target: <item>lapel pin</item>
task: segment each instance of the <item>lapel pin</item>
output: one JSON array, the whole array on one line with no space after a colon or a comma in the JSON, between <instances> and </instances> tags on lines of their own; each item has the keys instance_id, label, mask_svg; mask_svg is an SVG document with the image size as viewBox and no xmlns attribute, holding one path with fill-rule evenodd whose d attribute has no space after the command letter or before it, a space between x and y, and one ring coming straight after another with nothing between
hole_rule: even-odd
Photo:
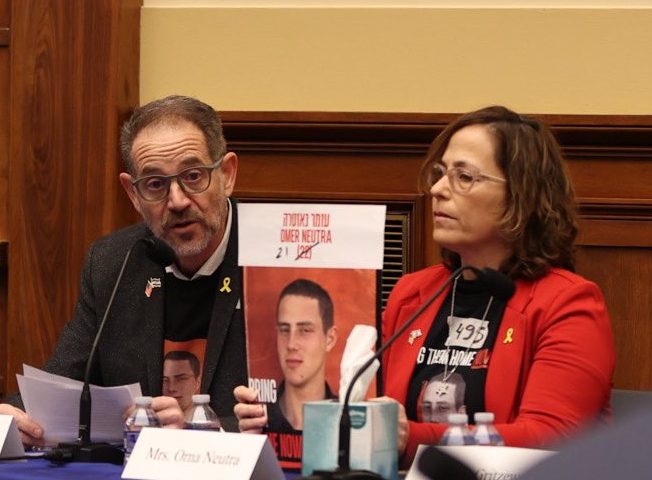
<instances>
[{"instance_id":1,"label":"lapel pin","mask_svg":"<svg viewBox=\"0 0 652 480\"><path fill-rule=\"evenodd\" d=\"M511 327L507 329L505 337L503 341L503 345L504 344L512 343L513 341L512 336L514 332L513 327L512 329Z\"/></svg>"},{"instance_id":2,"label":"lapel pin","mask_svg":"<svg viewBox=\"0 0 652 480\"><path fill-rule=\"evenodd\" d=\"M223 284L219 291L220 292L224 292L229 293L231 292L230 283L231 280L230 277L225 277L223 280Z\"/></svg>"},{"instance_id":3,"label":"lapel pin","mask_svg":"<svg viewBox=\"0 0 652 480\"><path fill-rule=\"evenodd\" d=\"M152 294L154 288L160 288L161 286L161 282L160 278L156 278L152 277L147 281L146 289L145 287L145 293L146 297L150 298Z\"/></svg>"},{"instance_id":4,"label":"lapel pin","mask_svg":"<svg viewBox=\"0 0 652 480\"><path fill-rule=\"evenodd\" d=\"M413 345L415 340L423 335L421 330L419 329L415 329L410 332L408 342L411 345Z\"/></svg>"}]
</instances>

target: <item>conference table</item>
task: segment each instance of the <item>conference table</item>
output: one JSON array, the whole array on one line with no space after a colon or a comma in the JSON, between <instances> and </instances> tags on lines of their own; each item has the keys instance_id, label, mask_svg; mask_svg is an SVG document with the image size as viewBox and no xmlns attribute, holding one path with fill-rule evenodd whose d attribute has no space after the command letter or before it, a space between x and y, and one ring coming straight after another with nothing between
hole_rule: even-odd
<instances>
[{"instance_id":1,"label":"conference table","mask_svg":"<svg viewBox=\"0 0 652 480\"><path fill-rule=\"evenodd\" d=\"M0 461L0 480L41 480L45 479L54 480L120 480L124 466L119 465L96 463L68 463L56 465L46 460L36 458L22 461ZM295 470L284 470L286 480L293 480L300 477L300 472Z\"/></svg>"}]
</instances>

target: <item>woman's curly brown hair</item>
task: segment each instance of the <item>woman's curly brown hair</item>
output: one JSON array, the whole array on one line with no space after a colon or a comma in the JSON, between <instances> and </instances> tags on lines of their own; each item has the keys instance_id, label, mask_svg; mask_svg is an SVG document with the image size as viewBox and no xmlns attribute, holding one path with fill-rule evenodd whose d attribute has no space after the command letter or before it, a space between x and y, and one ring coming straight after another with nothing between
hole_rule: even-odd
<instances>
[{"instance_id":1,"label":"woman's curly brown hair","mask_svg":"<svg viewBox=\"0 0 652 480\"><path fill-rule=\"evenodd\" d=\"M544 275L551 266L574 270L574 242L578 231L574 191L566 169L560 146L550 131L540 120L516 113L502 106L491 106L464 115L451 124L433 141L421 170L421 184L429 191L427 178L435 163L439 163L454 133L469 125L485 125L496 141L496 163L507 178L505 209L498 229L507 243L511 246L512 254L500 268L513 278L534 279ZM460 257L454 252L441 248L444 262L450 269L460 266Z\"/></svg>"}]
</instances>

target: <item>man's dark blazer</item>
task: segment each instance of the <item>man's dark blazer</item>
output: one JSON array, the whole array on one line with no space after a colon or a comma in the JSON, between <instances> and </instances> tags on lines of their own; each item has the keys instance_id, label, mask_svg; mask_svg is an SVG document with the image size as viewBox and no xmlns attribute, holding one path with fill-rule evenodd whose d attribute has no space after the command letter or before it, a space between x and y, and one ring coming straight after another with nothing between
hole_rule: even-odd
<instances>
[{"instance_id":1,"label":"man's dark blazer","mask_svg":"<svg viewBox=\"0 0 652 480\"><path fill-rule=\"evenodd\" d=\"M165 270L150 257L141 242L133 250L117 292L98 345L97 356L92 370L91 383L106 386L140 383L144 395L161 395L163 370ZM237 264L238 257L237 238L237 206L232 202L232 223L230 236L224 260L219 269L219 282L215 287L215 300L207 340L201 392L211 394L211 404L227 429L236 429L233 414L234 399L232 390L238 385L246 385L247 379L245 331L241 298L242 286L241 271ZM113 233L95 242L89 249L81 277L80 292L73 318L64 328L52 356L43 368L49 372L77 379L83 379L87 359L100 321L104 313L123 260L128 250L138 239L153 234L143 223ZM150 296L145 295L149 279L161 281L161 288L152 288Z\"/></svg>"}]
</instances>

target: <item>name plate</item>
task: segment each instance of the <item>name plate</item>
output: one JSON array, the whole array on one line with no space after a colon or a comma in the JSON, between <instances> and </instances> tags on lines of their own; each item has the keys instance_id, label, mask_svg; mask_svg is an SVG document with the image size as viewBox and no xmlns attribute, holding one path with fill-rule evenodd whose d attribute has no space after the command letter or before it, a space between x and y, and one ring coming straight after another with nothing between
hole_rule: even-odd
<instances>
[{"instance_id":1,"label":"name plate","mask_svg":"<svg viewBox=\"0 0 652 480\"><path fill-rule=\"evenodd\" d=\"M502 479L507 479L511 480L517 478L528 469L557 452L546 450L500 446L484 446L470 445L468 446L439 446L435 447L451 457L450 461L458 461L463 463L471 469L479 480ZM428 446L420 445L405 480L427 480L437 473L437 464L430 465L433 471L423 473L418 470L419 457L423 454L428 454Z\"/></svg>"},{"instance_id":2,"label":"name plate","mask_svg":"<svg viewBox=\"0 0 652 480\"><path fill-rule=\"evenodd\" d=\"M0 458L25 456L25 452L15 420L12 415L0 415Z\"/></svg>"},{"instance_id":3,"label":"name plate","mask_svg":"<svg viewBox=\"0 0 652 480\"><path fill-rule=\"evenodd\" d=\"M144 428L140 434L122 476L123 479L160 480L172 480L181 478L235 480L281 480L285 478L266 435L262 435L153 428Z\"/></svg>"}]
</instances>

